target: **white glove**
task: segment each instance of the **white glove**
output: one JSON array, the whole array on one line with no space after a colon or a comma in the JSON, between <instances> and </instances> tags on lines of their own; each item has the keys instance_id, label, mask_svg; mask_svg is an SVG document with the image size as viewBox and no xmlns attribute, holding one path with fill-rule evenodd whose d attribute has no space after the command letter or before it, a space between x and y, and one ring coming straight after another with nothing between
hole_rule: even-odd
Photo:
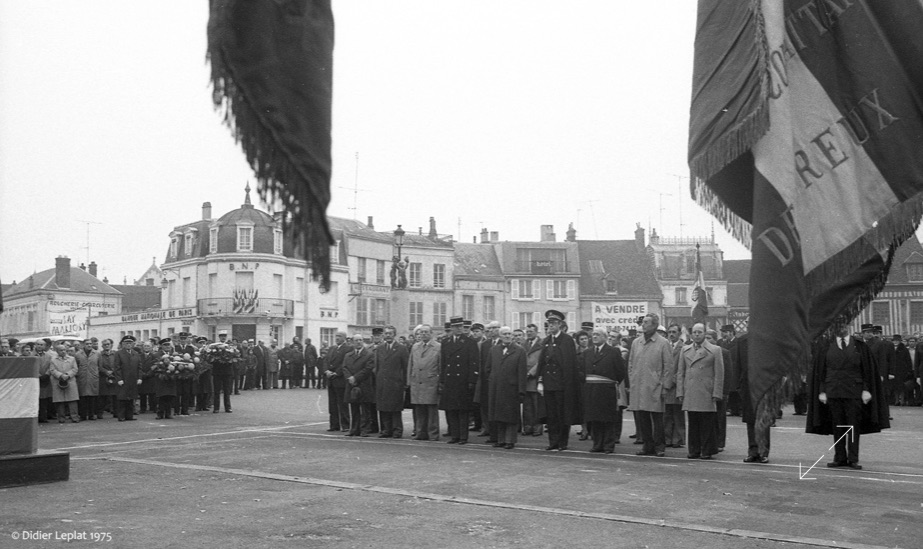
<instances>
[{"instance_id":1,"label":"white glove","mask_svg":"<svg viewBox=\"0 0 923 549\"><path fill-rule=\"evenodd\" d=\"M827 397L825 392L821 392L818 397L819 401L823 404L827 404Z\"/></svg>"},{"instance_id":2,"label":"white glove","mask_svg":"<svg viewBox=\"0 0 923 549\"><path fill-rule=\"evenodd\" d=\"M142 384L142 380L138 379L140 380L137 380L137 385L141 385Z\"/></svg>"},{"instance_id":3,"label":"white glove","mask_svg":"<svg viewBox=\"0 0 923 549\"><path fill-rule=\"evenodd\" d=\"M889 373L888 378L889 380L893 380L895 377L894 375L890 375Z\"/></svg>"},{"instance_id":4,"label":"white glove","mask_svg":"<svg viewBox=\"0 0 923 549\"><path fill-rule=\"evenodd\" d=\"M123 380L119 380L117 383L117 385L122 386L124 385L124 381Z\"/></svg>"},{"instance_id":5,"label":"white glove","mask_svg":"<svg viewBox=\"0 0 923 549\"><path fill-rule=\"evenodd\" d=\"M354 385L356 384L356 380L355 380L354 376L350 376L347 381L350 383L348 384Z\"/></svg>"},{"instance_id":6,"label":"white glove","mask_svg":"<svg viewBox=\"0 0 923 549\"><path fill-rule=\"evenodd\" d=\"M872 397L872 395L867 391L863 390L861 396L861 397L863 404L867 404L871 401Z\"/></svg>"}]
</instances>

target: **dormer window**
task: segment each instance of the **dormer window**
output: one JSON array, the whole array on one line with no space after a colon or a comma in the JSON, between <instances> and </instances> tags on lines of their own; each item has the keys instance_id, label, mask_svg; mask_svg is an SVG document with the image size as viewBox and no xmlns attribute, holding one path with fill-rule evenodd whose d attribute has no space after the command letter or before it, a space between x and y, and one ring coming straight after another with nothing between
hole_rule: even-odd
<instances>
[{"instance_id":1,"label":"dormer window","mask_svg":"<svg viewBox=\"0 0 923 549\"><path fill-rule=\"evenodd\" d=\"M218 227L211 227L209 233L209 253L217 253L218 249Z\"/></svg>"},{"instance_id":2,"label":"dormer window","mask_svg":"<svg viewBox=\"0 0 923 549\"><path fill-rule=\"evenodd\" d=\"M193 251L194 233L190 232L185 234L184 248L185 254L187 257L191 256Z\"/></svg>"},{"instance_id":3,"label":"dormer window","mask_svg":"<svg viewBox=\"0 0 923 549\"><path fill-rule=\"evenodd\" d=\"M253 225L239 225L237 228L237 252L252 252L253 248Z\"/></svg>"},{"instance_id":4,"label":"dormer window","mask_svg":"<svg viewBox=\"0 0 923 549\"><path fill-rule=\"evenodd\" d=\"M908 282L917 282L915 283L923 282L923 263L907 263L905 265L907 274Z\"/></svg>"},{"instance_id":5,"label":"dormer window","mask_svg":"<svg viewBox=\"0 0 923 549\"><path fill-rule=\"evenodd\" d=\"M282 231L279 229L274 229L273 233L274 241L274 253L281 255L283 252L283 244Z\"/></svg>"},{"instance_id":6,"label":"dormer window","mask_svg":"<svg viewBox=\"0 0 923 549\"><path fill-rule=\"evenodd\" d=\"M176 259L177 255L178 239L176 236L172 236L174 237L171 237L170 252L170 257L174 259Z\"/></svg>"}]
</instances>

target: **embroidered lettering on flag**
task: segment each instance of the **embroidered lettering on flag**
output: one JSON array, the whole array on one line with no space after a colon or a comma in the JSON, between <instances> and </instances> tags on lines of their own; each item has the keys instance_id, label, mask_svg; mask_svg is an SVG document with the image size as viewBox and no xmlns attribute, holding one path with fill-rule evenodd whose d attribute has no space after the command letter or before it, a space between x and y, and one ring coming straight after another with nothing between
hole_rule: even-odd
<instances>
[{"instance_id":1,"label":"embroidered lettering on flag","mask_svg":"<svg viewBox=\"0 0 923 549\"><path fill-rule=\"evenodd\" d=\"M696 273L696 280L692 298L695 303L691 311L691 315L695 322L704 321L707 317L709 313L708 306L709 298L705 284L704 275L701 262L700 251L700 246L696 243L696 259L695 263Z\"/></svg>"}]
</instances>

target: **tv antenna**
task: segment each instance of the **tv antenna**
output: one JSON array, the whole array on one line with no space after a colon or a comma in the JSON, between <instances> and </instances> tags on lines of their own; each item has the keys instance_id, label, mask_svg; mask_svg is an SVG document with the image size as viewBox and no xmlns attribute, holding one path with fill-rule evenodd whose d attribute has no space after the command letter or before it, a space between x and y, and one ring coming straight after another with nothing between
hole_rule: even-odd
<instances>
[{"instance_id":1,"label":"tv antenna","mask_svg":"<svg viewBox=\"0 0 923 549\"><path fill-rule=\"evenodd\" d=\"M80 247L86 249L87 258L86 265L90 265L90 225L93 224L97 225L101 225L104 223L100 222L82 220L78 220L78 222L86 224L86 246Z\"/></svg>"},{"instance_id":2,"label":"tv antenna","mask_svg":"<svg viewBox=\"0 0 923 549\"><path fill-rule=\"evenodd\" d=\"M353 211L353 219L357 220L357 212L358 194L361 190L362 192L371 191L368 189L360 189L358 186L359 160L359 153L358 150L355 154L355 164L354 187L346 187L338 186L339 189L349 190L353 191L354 200L353 202L353 206L346 208Z\"/></svg>"}]
</instances>

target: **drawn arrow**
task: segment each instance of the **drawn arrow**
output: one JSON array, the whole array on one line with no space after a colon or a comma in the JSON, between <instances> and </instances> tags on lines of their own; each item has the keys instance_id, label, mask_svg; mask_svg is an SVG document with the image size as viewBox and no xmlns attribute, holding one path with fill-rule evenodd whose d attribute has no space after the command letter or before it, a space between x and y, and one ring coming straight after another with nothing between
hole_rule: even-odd
<instances>
[{"instance_id":1,"label":"drawn arrow","mask_svg":"<svg viewBox=\"0 0 923 549\"><path fill-rule=\"evenodd\" d=\"M845 436L850 435L850 441L854 441L853 430L853 426L841 425L837 425L837 427L846 428L846 432L838 438L830 448L828 448L828 451L832 450ZM816 480L816 477L805 478L805 475L819 463L824 458L824 454L810 467L802 473L802 464L799 462L799 476L800 480Z\"/></svg>"}]
</instances>

